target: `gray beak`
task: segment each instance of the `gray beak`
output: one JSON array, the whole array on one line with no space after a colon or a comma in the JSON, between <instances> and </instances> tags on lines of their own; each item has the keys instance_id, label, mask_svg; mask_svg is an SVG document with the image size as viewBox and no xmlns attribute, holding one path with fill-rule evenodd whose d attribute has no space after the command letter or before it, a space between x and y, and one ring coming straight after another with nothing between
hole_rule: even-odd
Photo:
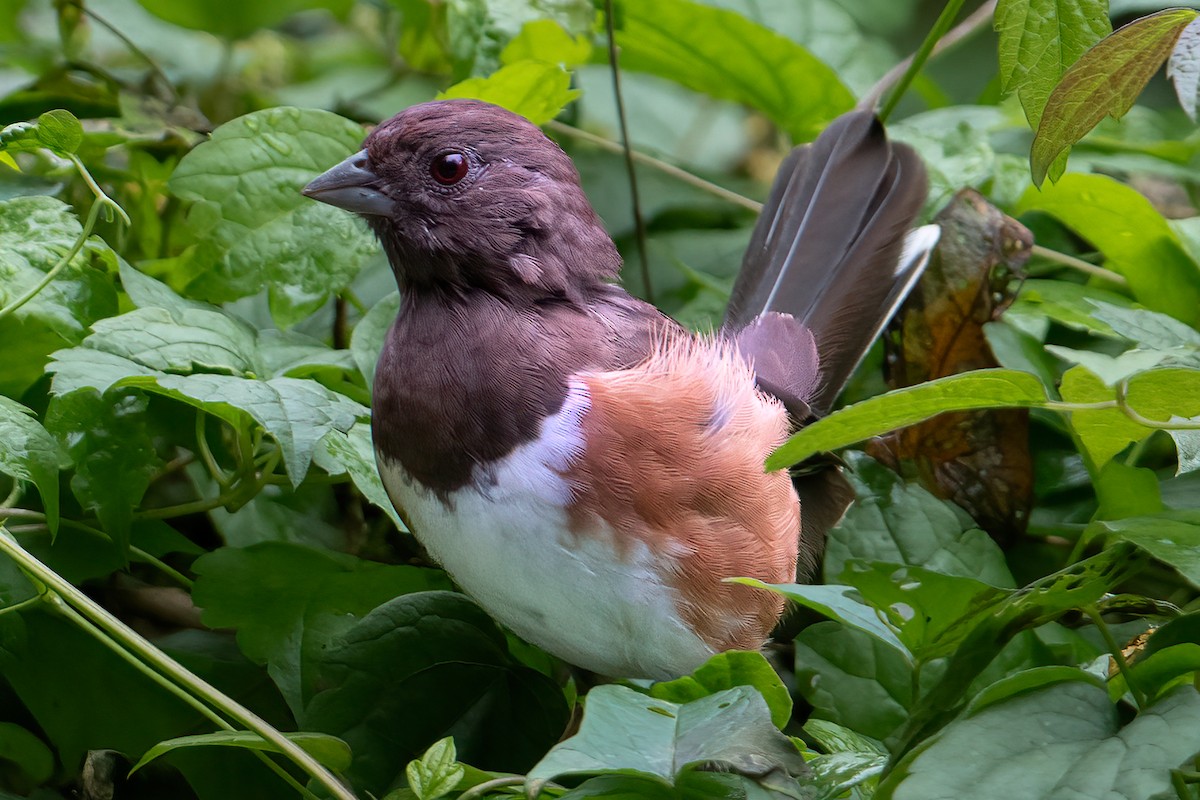
<instances>
[{"instance_id":1,"label":"gray beak","mask_svg":"<svg viewBox=\"0 0 1200 800\"><path fill-rule=\"evenodd\" d=\"M312 180L302 191L305 196L355 213L366 215L390 216L393 208L393 200L378 188L381 180L367 165L369 159L365 149L352 155Z\"/></svg>"}]
</instances>

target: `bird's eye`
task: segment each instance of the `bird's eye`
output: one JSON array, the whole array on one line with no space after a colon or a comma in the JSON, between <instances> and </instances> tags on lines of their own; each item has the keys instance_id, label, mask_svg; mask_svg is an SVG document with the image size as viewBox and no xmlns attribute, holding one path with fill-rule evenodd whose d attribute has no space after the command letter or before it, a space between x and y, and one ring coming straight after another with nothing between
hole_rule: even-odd
<instances>
[{"instance_id":1,"label":"bird's eye","mask_svg":"<svg viewBox=\"0 0 1200 800\"><path fill-rule=\"evenodd\" d=\"M439 184L447 186L455 184L465 177L469 168L468 158L462 153L451 151L442 153L435 157L430 166L430 174Z\"/></svg>"}]
</instances>

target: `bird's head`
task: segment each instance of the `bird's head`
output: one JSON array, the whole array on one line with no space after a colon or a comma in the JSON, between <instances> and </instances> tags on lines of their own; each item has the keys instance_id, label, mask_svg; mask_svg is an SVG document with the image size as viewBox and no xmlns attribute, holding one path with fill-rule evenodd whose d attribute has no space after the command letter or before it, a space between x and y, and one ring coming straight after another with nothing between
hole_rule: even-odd
<instances>
[{"instance_id":1,"label":"bird's head","mask_svg":"<svg viewBox=\"0 0 1200 800\"><path fill-rule=\"evenodd\" d=\"M412 106L379 126L365 139L364 148L316 178L302 190L306 196L357 213L365 219L382 243L403 289L480 289L506 294L522 286L553 294L571 293L578 285L614 278L621 264L619 255L580 187L578 174L567 155L530 122L499 107L474 100L444 100Z\"/></svg>"}]
</instances>

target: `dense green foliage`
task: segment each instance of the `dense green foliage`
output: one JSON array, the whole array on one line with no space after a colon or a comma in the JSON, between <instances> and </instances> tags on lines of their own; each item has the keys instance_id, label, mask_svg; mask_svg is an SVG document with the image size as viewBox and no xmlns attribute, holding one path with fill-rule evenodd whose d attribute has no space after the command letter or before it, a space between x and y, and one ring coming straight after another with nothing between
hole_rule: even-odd
<instances>
[{"instance_id":1,"label":"dense green foliage","mask_svg":"<svg viewBox=\"0 0 1200 800\"><path fill-rule=\"evenodd\" d=\"M3 0L0 4L0 693L0 798L436 798L441 796L915 798L1200 797L1200 216L1200 135L1192 119L1200 92L1198 12L1134 0L998 0L951 35L958 45L880 80L909 51L949 30L965 3L912 0L621 0L613 16L645 235L638 236L620 141L602 4L584 0ZM797 606L768 652L719 655L691 676L660 684L578 685L563 666L503 631L428 562L388 502L374 469L368 420L375 355L399 304L388 267L364 227L349 215L299 196L304 183L357 148L367 125L439 93L500 102L545 127L576 159L587 191L626 256L626 284L698 330L716 323L775 164L861 98L885 99L890 134L917 147L931 168L930 218L968 186L1032 229L1038 244L1022 276L985 277L966 294L998 299L973 325L991 368L885 392L882 348L867 360L839 412L797 433L768 463L775 469L915 423L933 426L920 456L954 459L955 433L938 412L1006 408L994 449L997 470L972 473L963 493L900 456L900 475L855 449L843 452L859 500L830 535L819 584L774 586ZM1031 490L1031 510L1014 501L1000 526L941 497L1016 496ZM947 312L927 305L928 331L942 337Z\"/></svg>"}]
</instances>

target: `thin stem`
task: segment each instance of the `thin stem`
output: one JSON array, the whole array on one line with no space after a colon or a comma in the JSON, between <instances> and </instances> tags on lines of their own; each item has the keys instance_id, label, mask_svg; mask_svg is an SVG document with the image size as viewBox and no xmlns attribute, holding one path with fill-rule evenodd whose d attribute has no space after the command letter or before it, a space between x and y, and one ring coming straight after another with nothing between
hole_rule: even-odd
<instances>
[{"instance_id":1,"label":"thin stem","mask_svg":"<svg viewBox=\"0 0 1200 800\"><path fill-rule=\"evenodd\" d=\"M21 610L38 604L43 601L43 596L39 594L32 597L28 598L13 605L0 608L0 616L10 613L17 612Z\"/></svg>"},{"instance_id":2,"label":"thin stem","mask_svg":"<svg viewBox=\"0 0 1200 800\"><path fill-rule=\"evenodd\" d=\"M170 681L160 673L152 669L111 638L68 604L60 596L48 592L45 599L60 613L69 619L79 628L95 638L104 646L144 676L195 710L218 727L227 731L236 731L235 727L195 697ZM319 799L285 770L261 751L250 749L256 757L301 795L309 800Z\"/></svg>"},{"instance_id":3,"label":"thin stem","mask_svg":"<svg viewBox=\"0 0 1200 800\"><path fill-rule=\"evenodd\" d=\"M21 481L14 479L12 489L2 503L0 503L0 509L7 509L13 507L20 499L22 495L22 486Z\"/></svg>"},{"instance_id":4,"label":"thin stem","mask_svg":"<svg viewBox=\"0 0 1200 800\"><path fill-rule=\"evenodd\" d=\"M119 216L126 226L131 225L131 220L121 206L109 197L101 188L76 154L71 154L68 156L100 205L108 208Z\"/></svg>"},{"instance_id":5,"label":"thin stem","mask_svg":"<svg viewBox=\"0 0 1200 800\"><path fill-rule=\"evenodd\" d=\"M62 597L52 592L47 592L42 598L79 628L96 639L105 647L150 680L186 704L223 730L230 731L235 730L234 726L198 699L178 686L137 658L128 650L120 645L102 630L64 601Z\"/></svg>"},{"instance_id":6,"label":"thin stem","mask_svg":"<svg viewBox=\"0 0 1200 800\"><path fill-rule=\"evenodd\" d=\"M763 204L723 187L699 177L676 166L639 151L631 150L632 156L635 161L660 171L680 181L755 213L761 212ZM558 121L547 122L547 127L558 133L585 141L610 152L618 154L625 152L625 148L620 144L589 132Z\"/></svg>"},{"instance_id":7,"label":"thin stem","mask_svg":"<svg viewBox=\"0 0 1200 800\"><path fill-rule=\"evenodd\" d=\"M97 202L92 205L83 227L79 235L68 252L59 259L36 284L10 303L0 309L0 320L10 315L34 298L39 293L61 272L80 251L93 230L102 206L101 202Z\"/></svg>"},{"instance_id":8,"label":"thin stem","mask_svg":"<svg viewBox=\"0 0 1200 800\"><path fill-rule=\"evenodd\" d=\"M342 291L341 295L361 314L366 314L369 310L351 289L347 288Z\"/></svg>"},{"instance_id":9,"label":"thin stem","mask_svg":"<svg viewBox=\"0 0 1200 800\"><path fill-rule=\"evenodd\" d=\"M1081 558L1088 544L1093 540L1094 536L1088 534L1086 527L1084 532L1079 535L1069 553L1064 567L1068 567L1078 562Z\"/></svg>"},{"instance_id":10,"label":"thin stem","mask_svg":"<svg viewBox=\"0 0 1200 800\"><path fill-rule=\"evenodd\" d=\"M1067 413L1079 411L1102 410L1117 408L1119 405L1117 400L1099 401L1088 403L1077 403L1058 401L1048 401L1037 407L1060 412Z\"/></svg>"},{"instance_id":11,"label":"thin stem","mask_svg":"<svg viewBox=\"0 0 1200 800\"><path fill-rule=\"evenodd\" d=\"M1127 404L1127 394L1129 386L1129 379L1124 379L1117 386L1117 404L1126 417L1140 425L1150 428L1161 430L1200 430L1200 421L1191 420L1169 421L1163 421L1153 420L1143 416Z\"/></svg>"},{"instance_id":12,"label":"thin stem","mask_svg":"<svg viewBox=\"0 0 1200 800\"><path fill-rule=\"evenodd\" d=\"M1090 618L1101 634L1110 652L1119 671L1125 679L1127 685L1140 710L1147 706L1147 697L1137 685L1132 676L1129 665L1120 646L1116 641L1096 606L1088 606L1082 610Z\"/></svg>"},{"instance_id":13,"label":"thin stem","mask_svg":"<svg viewBox=\"0 0 1200 800\"><path fill-rule=\"evenodd\" d=\"M131 40L117 27L99 15L89 6L81 3L80 7L83 12L121 41L129 51L142 60L148 65L162 86L166 87L171 94L173 102L178 102L179 98L178 92L174 85L154 59Z\"/></svg>"},{"instance_id":14,"label":"thin stem","mask_svg":"<svg viewBox=\"0 0 1200 800\"><path fill-rule=\"evenodd\" d=\"M937 41L929 57L935 57L979 31L992 18L997 4L997 0L989 0ZM904 59L887 72L863 97L856 106L860 110L870 110L877 106L885 92L911 67L915 58L915 53Z\"/></svg>"},{"instance_id":15,"label":"thin stem","mask_svg":"<svg viewBox=\"0 0 1200 800\"><path fill-rule=\"evenodd\" d=\"M653 303L653 294L652 290L645 223L642 215L636 173L623 98L617 46L615 41L614 26L614 13L612 0L605 0L605 22L614 92L623 147L623 151L630 187L637 245L642 264L642 274L643 290L647 301Z\"/></svg>"},{"instance_id":16,"label":"thin stem","mask_svg":"<svg viewBox=\"0 0 1200 800\"><path fill-rule=\"evenodd\" d=\"M207 442L206 429L207 415L202 409L197 409L196 416L195 436L200 457L211 475L222 488L228 488L231 481L230 477L220 466L216 460Z\"/></svg>"},{"instance_id":17,"label":"thin stem","mask_svg":"<svg viewBox=\"0 0 1200 800\"><path fill-rule=\"evenodd\" d=\"M949 31L965 0L949 0L929 33L913 57L911 62L891 92L879 115L880 120L886 122L905 93L932 53L938 41Z\"/></svg>"},{"instance_id":18,"label":"thin stem","mask_svg":"<svg viewBox=\"0 0 1200 800\"><path fill-rule=\"evenodd\" d=\"M521 776L502 776L476 785L460 794L458 800L474 800L483 796L491 790L505 787L519 785L525 782L525 778Z\"/></svg>"},{"instance_id":19,"label":"thin stem","mask_svg":"<svg viewBox=\"0 0 1200 800\"><path fill-rule=\"evenodd\" d=\"M176 684L209 704L213 709L274 745L295 764L326 788L337 800L358 800L353 793L313 757L256 714L187 669L145 639L25 550L10 536L0 535L0 550L14 560L21 569L39 580L77 610L90 622L150 666L156 669Z\"/></svg>"},{"instance_id":20,"label":"thin stem","mask_svg":"<svg viewBox=\"0 0 1200 800\"><path fill-rule=\"evenodd\" d=\"M130 555L153 566L184 588L192 588L193 581L155 556L134 545L129 545ZM35 526L48 532L49 528L43 513L27 509L13 508L0 508L0 524L6 519L28 519L40 524ZM66 518L60 518L59 522L60 526L91 534L112 543L112 539L107 532L84 523Z\"/></svg>"},{"instance_id":21,"label":"thin stem","mask_svg":"<svg viewBox=\"0 0 1200 800\"><path fill-rule=\"evenodd\" d=\"M1126 278L1118 273L1090 263L1079 258L1044 247L1040 245L1034 244L1031 249L1031 255L1037 256L1043 259L1123 286L1129 286Z\"/></svg>"}]
</instances>

